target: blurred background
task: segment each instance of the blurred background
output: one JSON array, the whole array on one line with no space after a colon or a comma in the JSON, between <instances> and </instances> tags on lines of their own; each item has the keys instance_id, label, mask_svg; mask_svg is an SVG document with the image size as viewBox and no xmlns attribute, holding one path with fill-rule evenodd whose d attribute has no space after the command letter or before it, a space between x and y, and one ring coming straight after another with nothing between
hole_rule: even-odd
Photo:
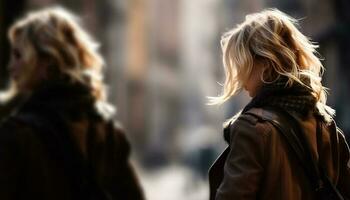
<instances>
[{"instance_id":1,"label":"blurred background","mask_svg":"<svg viewBox=\"0 0 350 200\"><path fill-rule=\"evenodd\" d=\"M305 34L321 45L319 50L326 68L324 83L330 90L329 104L336 109L338 125L348 134L350 130L350 65L350 1L346 0L74 0L0 0L0 87L5 88L7 81L7 64L9 60L9 45L7 39L7 29L16 19L28 11L54 5L60 5L72 11L81 17L83 26L101 43L101 51L106 61L105 79L109 86L109 99L118 109L117 119L124 125L133 148L132 160L148 199L153 200L204 200L209 198L207 172L211 164L225 147L222 135L222 123L246 104L249 100L248 96L244 93L222 106L207 106L206 96L217 96L221 89L219 83L224 81L219 41L222 34L244 20L246 14L270 7L275 7L301 20L300 27Z\"/></svg>"}]
</instances>

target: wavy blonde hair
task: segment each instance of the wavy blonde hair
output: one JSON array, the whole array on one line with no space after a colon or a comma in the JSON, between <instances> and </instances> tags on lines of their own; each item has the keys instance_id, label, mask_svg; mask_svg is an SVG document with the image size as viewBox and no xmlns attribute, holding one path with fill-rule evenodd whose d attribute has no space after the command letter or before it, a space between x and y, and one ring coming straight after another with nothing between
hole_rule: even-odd
<instances>
[{"instance_id":1,"label":"wavy blonde hair","mask_svg":"<svg viewBox=\"0 0 350 200\"><path fill-rule=\"evenodd\" d=\"M244 83L246 82L257 63L261 63L265 67L260 79L265 83L272 83L282 76L289 78L285 86L288 87L297 82L312 90L312 95L317 99L317 107L321 114L323 114L327 120L331 120L335 111L326 105L327 93L321 82L321 78L323 74L324 68L317 55L317 45L313 43L297 29L298 24L297 20L276 9L268 9L261 12L252 14L246 16L245 21L223 35L221 41L223 56L223 63L226 77L223 86L223 90L221 95L217 97L210 97L210 104L221 104L223 103L241 91Z\"/></svg>"},{"instance_id":2,"label":"wavy blonde hair","mask_svg":"<svg viewBox=\"0 0 350 200\"><path fill-rule=\"evenodd\" d=\"M92 88L92 95L98 100L106 100L106 95L102 72L104 64L104 60L98 52L98 45L78 23L78 18L68 11L59 7L54 7L32 12L23 18L14 23L10 28L8 32L9 39L12 45L16 42L21 44L23 53L22 58L26 66L22 68L26 73L21 73L18 80L12 80L12 89L16 95L21 89L17 86L21 84L30 85L36 75L36 68L41 59L45 58L50 61L51 67L55 67L49 75L53 78L61 73L69 76L71 80L80 82Z\"/></svg>"}]
</instances>

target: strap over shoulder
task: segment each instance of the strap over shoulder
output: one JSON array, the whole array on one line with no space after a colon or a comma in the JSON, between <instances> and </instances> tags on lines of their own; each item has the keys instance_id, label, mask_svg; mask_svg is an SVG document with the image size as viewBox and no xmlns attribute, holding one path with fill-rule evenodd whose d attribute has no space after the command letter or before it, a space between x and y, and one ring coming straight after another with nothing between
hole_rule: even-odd
<instances>
[{"instance_id":1,"label":"strap over shoulder","mask_svg":"<svg viewBox=\"0 0 350 200\"><path fill-rule=\"evenodd\" d=\"M297 158L298 161L303 168L307 177L308 177L311 182L312 186L316 189L320 187L321 183L320 182L318 169L316 161L313 160L311 154L311 148L306 141L305 133L294 116L285 110L280 108L270 107L265 108L253 108L247 111L245 114L253 115L264 121L270 122L283 136L286 140L290 148Z\"/></svg>"},{"instance_id":2,"label":"strap over shoulder","mask_svg":"<svg viewBox=\"0 0 350 200\"><path fill-rule=\"evenodd\" d=\"M305 134L295 116L287 111L280 108L273 108L270 107L266 108L253 108L245 112L244 114L253 115L261 120L270 122L284 137L300 163L300 165L304 168L305 174L308 178L317 195L323 199L333 199L344 200L344 199L334 184L333 184L325 173L325 170L320 167L319 166L316 161L312 159L311 152L311 148L306 141ZM336 125L334 120L330 127L334 130L336 129ZM317 128L319 128L320 123L317 123ZM319 132L322 130L316 130Z\"/></svg>"},{"instance_id":3,"label":"strap over shoulder","mask_svg":"<svg viewBox=\"0 0 350 200\"><path fill-rule=\"evenodd\" d=\"M301 163L299 164L305 165L305 163L303 162L306 158L305 157L307 151L297 135L297 131L298 133L300 128L297 123L296 125L295 119L287 119L286 113L282 109L274 108L253 108L244 113L245 114L252 115L258 118L259 120L266 121L272 124L284 137L287 141L290 147L294 152L298 158L298 159Z\"/></svg>"}]
</instances>

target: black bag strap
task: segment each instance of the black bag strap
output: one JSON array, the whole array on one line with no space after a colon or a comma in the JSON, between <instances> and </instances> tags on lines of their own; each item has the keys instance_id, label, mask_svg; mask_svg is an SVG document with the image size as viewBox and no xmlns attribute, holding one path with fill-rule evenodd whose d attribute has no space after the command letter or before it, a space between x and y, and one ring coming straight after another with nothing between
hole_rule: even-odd
<instances>
[{"instance_id":1,"label":"black bag strap","mask_svg":"<svg viewBox=\"0 0 350 200\"><path fill-rule=\"evenodd\" d=\"M323 144L322 138L323 130L322 132L323 126L323 124L318 121L317 122L316 136L317 138L317 146L319 158L318 166L320 173L320 177L323 181L323 188L329 188L332 192L333 193L332 195L338 198L334 198L333 196L333 199L339 199L341 200L345 199L340 193L338 189L336 187L332 182L328 176L326 172L326 170L320 161L323 160L324 160L323 153L322 143ZM328 193L329 196L330 191L325 190L327 191L322 192L324 193ZM336 126L334 120L332 126ZM323 194L321 192L321 195L325 195Z\"/></svg>"},{"instance_id":2,"label":"black bag strap","mask_svg":"<svg viewBox=\"0 0 350 200\"><path fill-rule=\"evenodd\" d=\"M65 171L70 179L70 183L72 186L72 191L75 199L108 200L112 199L108 192L105 191L97 181L95 171L88 159L85 159L79 149L71 135L66 121L59 113L51 110L43 109L39 109L41 111L21 113L15 116L14 118L24 123L29 125L38 131L35 131L46 146L50 155L59 161L63 166ZM89 129L88 138L92 135L91 131L93 131L90 126Z\"/></svg>"},{"instance_id":3,"label":"black bag strap","mask_svg":"<svg viewBox=\"0 0 350 200\"><path fill-rule=\"evenodd\" d=\"M344 199L338 190L328 177L325 170L322 166L320 162L316 162L313 158L311 152L311 147L307 141L305 134L299 123L294 115L280 108L276 108L266 107L267 108L261 109L253 108L244 113L246 114L252 115L258 118L269 122L283 135L287 142L290 148L298 160L316 193L320 196L325 199L331 199L344 200ZM322 145L322 125L317 119L317 143L318 149L321 153L319 159L322 160Z\"/></svg>"},{"instance_id":4,"label":"black bag strap","mask_svg":"<svg viewBox=\"0 0 350 200\"><path fill-rule=\"evenodd\" d=\"M288 127L285 125L294 122L289 120L288 120L284 114L280 114L281 112L279 109L277 112L277 108L273 108L263 109L264 113L259 112L257 109L253 108L244 114L249 114L254 116L258 118L271 123L283 136L286 140L289 146L300 165L306 173L305 173L309 180L311 180L312 187L317 188L318 186L318 178L314 171L310 167L310 160L308 157L308 151L302 142L298 137L294 128ZM312 163L311 166L315 164Z\"/></svg>"}]
</instances>

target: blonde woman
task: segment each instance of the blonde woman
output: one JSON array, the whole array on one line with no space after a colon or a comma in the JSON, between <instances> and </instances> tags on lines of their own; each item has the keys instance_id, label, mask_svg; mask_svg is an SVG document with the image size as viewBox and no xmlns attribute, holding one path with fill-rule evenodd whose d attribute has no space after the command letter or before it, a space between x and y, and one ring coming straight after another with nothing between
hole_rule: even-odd
<instances>
[{"instance_id":1,"label":"blonde woman","mask_svg":"<svg viewBox=\"0 0 350 200\"><path fill-rule=\"evenodd\" d=\"M97 45L91 38L79 25L75 16L61 8L51 8L30 13L12 25L9 31L9 37L12 48L11 61L9 67L11 78L11 85L9 90L2 93L2 103L18 96L22 96L23 101L2 124L0 128L0 200L23 199L49 200L87 199L123 199L136 200L143 199L142 192L128 160L130 148L123 132L113 122L114 108L106 101L106 92L102 77L102 72L104 63L103 59L97 51Z\"/></svg>"},{"instance_id":2,"label":"blonde woman","mask_svg":"<svg viewBox=\"0 0 350 200\"><path fill-rule=\"evenodd\" d=\"M285 14L275 9L270 9L257 13L247 15L245 21L224 35L222 39L223 60L226 76L222 95L211 99L213 104L222 104L243 89L247 91L252 98L251 102L238 114L227 122L224 131L224 137L229 146L213 165L209 173L211 194L210 199L222 200L257 199L271 200L275 199L284 200L331 199L328 185L332 185L346 198L350 198L350 175L349 148L341 131L337 129L333 121L334 110L326 105L326 92L321 83L321 78L323 67L320 61L316 56L316 46L296 28L297 21ZM289 138L291 134L297 136L298 146L291 143L293 139ZM304 153L300 154L296 151L299 144L304 148Z\"/></svg>"}]
</instances>

